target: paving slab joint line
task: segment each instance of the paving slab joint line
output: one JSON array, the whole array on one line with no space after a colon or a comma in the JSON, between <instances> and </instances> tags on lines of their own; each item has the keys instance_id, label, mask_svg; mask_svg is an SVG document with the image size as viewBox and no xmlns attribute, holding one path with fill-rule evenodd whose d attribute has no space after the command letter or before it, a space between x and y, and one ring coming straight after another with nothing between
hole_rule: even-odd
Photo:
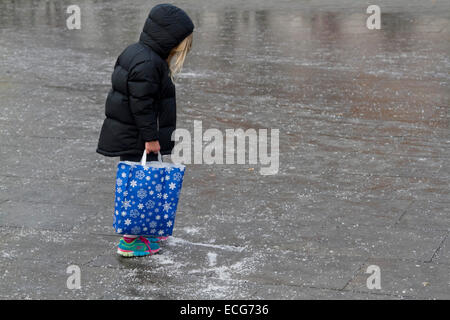
<instances>
[{"instance_id":1,"label":"paving slab joint line","mask_svg":"<svg viewBox=\"0 0 450 320\"><path fill-rule=\"evenodd\" d=\"M347 287L351 282L353 280L357 277L359 273L362 269L364 265L366 265L370 258L371 257L367 257L363 263L354 271L351 277L344 286L340 289L337 290L342 291L350 291L345 289L347 288Z\"/></svg>"},{"instance_id":2,"label":"paving slab joint line","mask_svg":"<svg viewBox=\"0 0 450 320\"><path fill-rule=\"evenodd\" d=\"M46 136L28 135L11 135L8 137L22 138L29 139L27 138L43 139L47 139L66 140L73 140L85 142L92 142L92 140L90 139L75 138L69 137L51 136Z\"/></svg>"},{"instance_id":3,"label":"paving slab joint line","mask_svg":"<svg viewBox=\"0 0 450 320\"><path fill-rule=\"evenodd\" d=\"M103 256L111 255L111 252L115 251L113 249L113 248L107 248L109 249L104 249L106 250L96 255L92 258L85 262L81 264L81 266L94 267L96 266L89 266L89 264L93 262L97 259ZM114 248L115 248L116 245L114 245ZM119 268L114 268L117 269L121 269ZM101 267L104 268L104 266Z\"/></svg>"},{"instance_id":4,"label":"paving slab joint line","mask_svg":"<svg viewBox=\"0 0 450 320\"><path fill-rule=\"evenodd\" d=\"M358 290L344 290L344 292L350 292L354 293L371 295L382 296L386 296L398 298L403 299L405 298L410 299L418 299L418 297L417 296L405 295L401 295L393 293L385 292L381 292L373 291L373 290L369 292Z\"/></svg>"},{"instance_id":5,"label":"paving slab joint line","mask_svg":"<svg viewBox=\"0 0 450 320\"><path fill-rule=\"evenodd\" d=\"M404 174L398 175L387 174L373 173L351 172L344 171L341 169L337 169L336 172L339 173L343 173L349 175L353 175L365 177L380 177L385 178L383 177L392 178L405 178L412 179L410 178L423 179L431 178L434 179L444 179L449 177L443 177L440 175L429 175L425 176L409 175L402 175ZM438 159L448 159L442 157Z\"/></svg>"},{"instance_id":6,"label":"paving slab joint line","mask_svg":"<svg viewBox=\"0 0 450 320\"><path fill-rule=\"evenodd\" d=\"M386 296L400 298L411 298L411 299L416 298L418 298L413 296L407 295L399 295L394 293L370 291L370 292L359 290L355 290L349 289L343 290L339 288L322 287L318 286L307 285L291 284L284 284L284 286L302 288L333 291L338 292L358 293L361 294L371 295ZM256 282L251 282L254 283Z\"/></svg>"},{"instance_id":7,"label":"paving slab joint line","mask_svg":"<svg viewBox=\"0 0 450 320\"><path fill-rule=\"evenodd\" d=\"M42 201L27 200L17 199L9 199L5 201L10 201L18 203L31 204L45 205L64 206L81 207L85 207L99 209L111 209L110 206L104 206L96 205L81 203L72 203L62 202ZM78 193L79 195L87 193L89 191L82 191L84 192ZM0 202L0 206L2 203L4 202Z\"/></svg>"},{"instance_id":8,"label":"paving slab joint line","mask_svg":"<svg viewBox=\"0 0 450 320\"><path fill-rule=\"evenodd\" d=\"M406 214L416 200L411 200L410 204L409 202L408 204L397 220L395 222L393 226L395 226L399 224L401 220Z\"/></svg>"},{"instance_id":9,"label":"paving slab joint line","mask_svg":"<svg viewBox=\"0 0 450 320\"><path fill-rule=\"evenodd\" d=\"M370 295L387 296L399 298L416 298L416 297L408 295L399 295L394 293L384 292L380 292L370 291L370 292L359 290L347 289L341 288L343 289L335 288L331 288L315 286L305 285L293 285L289 284L288 286L301 287L313 289L327 290L331 291L346 292L356 293ZM368 258L366 262L370 259Z\"/></svg>"},{"instance_id":10,"label":"paving slab joint line","mask_svg":"<svg viewBox=\"0 0 450 320\"><path fill-rule=\"evenodd\" d=\"M0 228L11 229L21 229L22 231L25 230L31 230L37 232L43 232L41 231L48 232L57 232L66 233L70 232L73 233L72 230L75 227L73 227L70 229L65 229L43 228L39 228L33 227L35 228L21 226L15 225L8 225L0 224Z\"/></svg>"},{"instance_id":11,"label":"paving slab joint line","mask_svg":"<svg viewBox=\"0 0 450 320\"><path fill-rule=\"evenodd\" d=\"M435 258L440 250L444 243L448 237L450 233L450 232L447 232L444 237L440 243L438 247L434 252L432 256L429 260L423 262L426 263L432 263Z\"/></svg>"}]
</instances>

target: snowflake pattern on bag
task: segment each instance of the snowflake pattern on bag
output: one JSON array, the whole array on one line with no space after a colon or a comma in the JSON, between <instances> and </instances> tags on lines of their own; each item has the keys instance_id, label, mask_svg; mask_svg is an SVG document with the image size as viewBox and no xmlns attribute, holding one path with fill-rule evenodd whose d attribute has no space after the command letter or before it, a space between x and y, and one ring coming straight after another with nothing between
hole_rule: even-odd
<instances>
[{"instance_id":1,"label":"snowflake pattern on bag","mask_svg":"<svg viewBox=\"0 0 450 320\"><path fill-rule=\"evenodd\" d=\"M184 175L184 166L167 166L169 167L147 166L144 167L139 164L131 164L123 162L119 162L117 169L115 201L115 211L113 225L117 233L122 234L157 236L167 236L172 235L175 220L175 216Z\"/></svg>"}]
</instances>

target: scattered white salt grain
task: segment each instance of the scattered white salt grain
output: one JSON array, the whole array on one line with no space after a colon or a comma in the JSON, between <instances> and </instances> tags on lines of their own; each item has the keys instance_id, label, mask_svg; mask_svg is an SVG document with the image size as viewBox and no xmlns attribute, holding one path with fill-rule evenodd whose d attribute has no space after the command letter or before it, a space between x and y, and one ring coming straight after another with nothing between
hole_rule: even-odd
<instances>
[{"instance_id":1,"label":"scattered white salt grain","mask_svg":"<svg viewBox=\"0 0 450 320\"><path fill-rule=\"evenodd\" d=\"M216 265L217 263L217 254L213 252L208 252L207 257L208 257L209 265L210 266L212 267Z\"/></svg>"},{"instance_id":2,"label":"scattered white salt grain","mask_svg":"<svg viewBox=\"0 0 450 320\"><path fill-rule=\"evenodd\" d=\"M200 228L196 227L184 227L183 230L187 233L193 235L191 234L196 234L200 233Z\"/></svg>"},{"instance_id":3,"label":"scattered white salt grain","mask_svg":"<svg viewBox=\"0 0 450 320\"><path fill-rule=\"evenodd\" d=\"M172 238L169 238L168 243L170 245L186 245L186 244L190 245L207 247L219 249L224 250L242 252L245 248L246 247L241 247L225 245L217 245L201 243L192 242L185 240L181 238L174 237L170 237Z\"/></svg>"}]
</instances>

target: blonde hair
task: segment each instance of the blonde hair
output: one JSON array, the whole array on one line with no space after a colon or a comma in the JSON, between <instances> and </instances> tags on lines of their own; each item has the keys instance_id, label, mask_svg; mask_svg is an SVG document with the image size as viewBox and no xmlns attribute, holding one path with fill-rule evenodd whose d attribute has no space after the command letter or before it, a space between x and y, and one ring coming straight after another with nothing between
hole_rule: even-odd
<instances>
[{"instance_id":1,"label":"blonde hair","mask_svg":"<svg viewBox=\"0 0 450 320\"><path fill-rule=\"evenodd\" d=\"M192 33L184 39L180 44L171 51L167 59L168 65L169 63L170 75L173 82L174 80L174 76L180 72L183 66L186 57L192 46L193 38L193 33Z\"/></svg>"}]
</instances>

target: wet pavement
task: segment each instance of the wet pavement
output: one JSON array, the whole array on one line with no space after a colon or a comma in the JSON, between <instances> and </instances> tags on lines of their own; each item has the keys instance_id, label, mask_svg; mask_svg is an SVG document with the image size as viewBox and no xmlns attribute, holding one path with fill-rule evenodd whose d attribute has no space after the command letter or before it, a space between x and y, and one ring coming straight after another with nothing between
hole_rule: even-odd
<instances>
[{"instance_id":1,"label":"wet pavement","mask_svg":"<svg viewBox=\"0 0 450 320\"><path fill-rule=\"evenodd\" d=\"M178 126L193 132L193 120L203 120L203 128L280 128L280 169L277 175L261 176L256 165L188 165L174 233L160 255L139 259L121 259L114 253L118 238L112 229L113 197L116 160L94 153L104 114L104 104L115 59L124 47L137 39L152 2L142 0L130 1L26 1L0 0L0 237L0 298L205 299L269 298L282 299L383 299L450 298L450 125L450 3L446 1L377 1L382 13L381 31L366 29L366 1L208 1L175 1L191 15L196 27L193 49L177 84ZM79 4L82 16L81 30L66 30L66 6ZM75 264L81 268L81 290L68 290L66 267ZM381 289L367 289L368 265L381 267Z\"/></svg>"}]
</instances>

